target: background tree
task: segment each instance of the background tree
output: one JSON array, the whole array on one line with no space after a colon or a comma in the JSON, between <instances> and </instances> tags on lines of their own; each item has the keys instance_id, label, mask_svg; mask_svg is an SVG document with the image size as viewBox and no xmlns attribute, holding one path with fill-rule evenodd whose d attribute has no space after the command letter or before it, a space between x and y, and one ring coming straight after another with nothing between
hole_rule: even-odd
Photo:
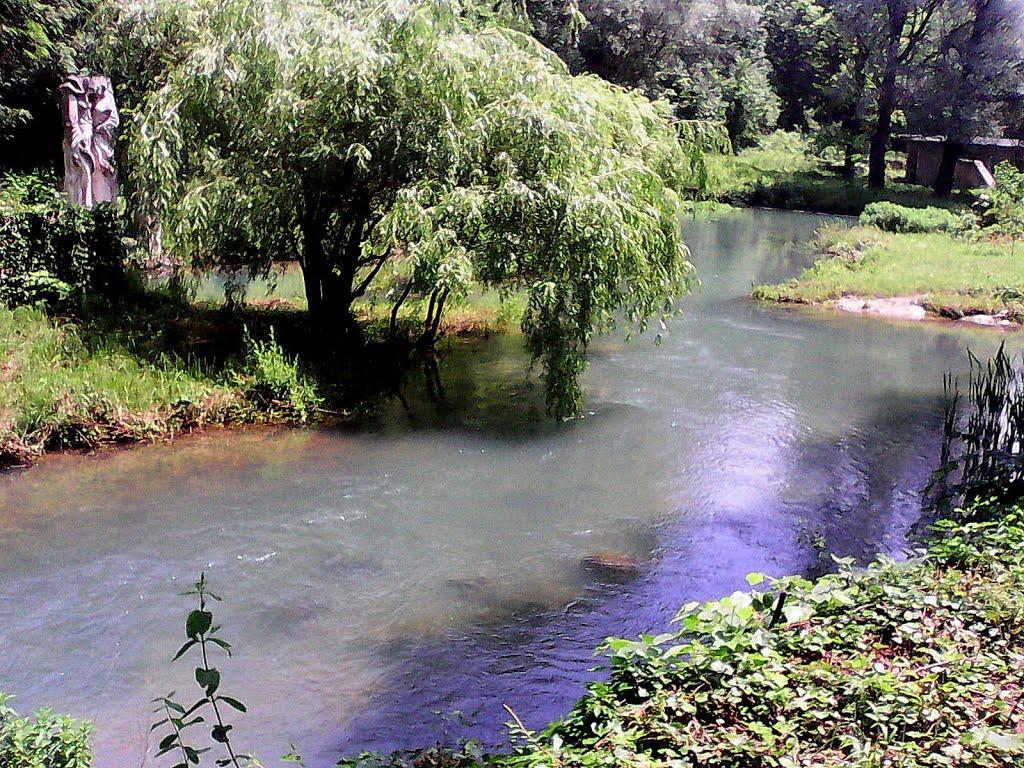
<instances>
[{"instance_id":1,"label":"background tree","mask_svg":"<svg viewBox=\"0 0 1024 768\"><path fill-rule=\"evenodd\" d=\"M900 105L901 87L909 71L920 64L927 52L927 45L932 39L937 12L945 0L826 0L840 30L846 38L849 49L863 53L866 67L865 87L870 86L873 97L869 147L869 185L873 188L884 188L886 179L886 156L892 133L894 115Z\"/></svg>"},{"instance_id":2,"label":"background tree","mask_svg":"<svg viewBox=\"0 0 1024 768\"><path fill-rule=\"evenodd\" d=\"M946 140L935 188L936 195L947 196L953 191L955 169L969 139L976 136L1000 135L1005 132L1009 105L1015 102L1024 82L1024 7L1015 0L949 0L941 9L939 37L934 52L914 76L915 87L909 89L909 115L911 127L916 131L944 136Z\"/></svg>"},{"instance_id":3,"label":"background tree","mask_svg":"<svg viewBox=\"0 0 1024 768\"><path fill-rule=\"evenodd\" d=\"M732 0L684 0L652 3L641 0L581 0L570 13L562 0L533 0L527 5L539 39L561 55L574 72L590 72L614 83L643 90L651 98L668 99L680 119L713 120L724 124L737 147L754 143L759 136L775 128L778 116L778 100L768 79L770 70L765 53L765 33L761 26L761 9L757 4ZM577 9L586 23L568 35L566 24L575 19Z\"/></svg>"},{"instance_id":4,"label":"background tree","mask_svg":"<svg viewBox=\"0 0 1024 768\"><path fill-rule=\"evenodd\" d=\"M619 318L643 328L648 319L669 312L691 269L680 233L680 203L700 175L700 145L714 135L688 125L685 144L661 107L591 76L572 77L557 57L514 26L520 20L469 4L414 2L405 6L353 1L332 8L299 0L146 0L117 8L118 23L108 23L107 68L136 57L167 61L128 129L128 167L139 205L161 222L167 245L201 267L238 267L265 273L275 260L296 258L302 266L312 325L338 339L360 336L352 303L371 292L397 308L418 297L422 302L422 343L431 344L446 306L476 284L526 294L529 305L522 324L531 352L544 366L549 409L560 415L574 412L581 397L577 381L592 334L611 328Z\"/></svg>"},{"instance_id":5,"label":"background tree","mask_svg":"<svg viewBox=\"0 0 1024 768\"><path fill-rule=\"evenodd\" d=\"M814 0L779 0L764 3L762 21L764 32L766 58L770 65L771 84L780 101L779 127L788 130L809 130L821 117L844 63L841 34L830 11Z\"/></svg>"},{"instance_id":6,"label":"background tree","mask_svg":"<svg viewBox=\"0 0 1024 768\"><path fill-rule=\"evenodd\" d=\"M6 167L24 169L45 165L56 166L61 154L61 128L56 90L64 70L74 66L73 36L92 8L91 0L0 0L0 154Z\"/></svg>"}]
</instances>

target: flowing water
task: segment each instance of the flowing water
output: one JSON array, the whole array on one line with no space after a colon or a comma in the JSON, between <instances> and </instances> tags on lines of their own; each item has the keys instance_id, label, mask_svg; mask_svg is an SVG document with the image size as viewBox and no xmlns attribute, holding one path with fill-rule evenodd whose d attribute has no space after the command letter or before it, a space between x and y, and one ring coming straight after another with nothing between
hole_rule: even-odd
<instances>
[{"instance_id":1,"label":"flowing water","mask_svg":"<svg viewBox=\"0 0 1024 768\"><path fill-rule=\"evenodd\" d=\"M343 752L421 746L466 735L501 744L508 704L532 727L563 714L594 676L593 648L605 637L665 629L681 603L742 589L746 572L790 573L820 570L823 550L860 557L905 550L937 452L943 372L964 369L966 348L988 355L1003 336L946 324L896 325L859 318L759 306L746 299L753 283L794 276L810 257L805 245L822 219L810 215L751 211L686 225L703 288L685 301L686 312L657 348L648 337L628 344L614 338L597 342L587 379L589 418L565 426L546 422L517 337L459 344L440 361L440 381L414 379L371 422L351 430L220 433L92 458L62 457L0 480L0 687L25 711L47 704L94 721L99 768L147 764L148 699L174 689L189 691L190 666L168 660L182 640L186 583L204 569L226 602L215 607L237 655L221 664L225 690L250 704L235 737L270 763L294 740L312 766L330 766ZM629 578L585 567L584 559L600 551L629 555L639 566Z\"/></svg>"}]
</instances>

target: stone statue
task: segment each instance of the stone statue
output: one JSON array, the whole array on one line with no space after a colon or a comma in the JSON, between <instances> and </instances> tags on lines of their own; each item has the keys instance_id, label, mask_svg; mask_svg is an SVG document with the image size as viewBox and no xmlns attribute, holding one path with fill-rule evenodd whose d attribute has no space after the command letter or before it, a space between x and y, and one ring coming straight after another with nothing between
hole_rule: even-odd
<instances>
[{"instance_id":1,"label":"stone statue","mask_svg":"<svg viewBox=\"0 0 1024 768\"><path fill-rule=\"evenodd\" d=\"M113 202L117 195L117 176L114 161L114 144L118 127L120 123L113 92L109 79L102 76L71 75L60 87L62 112L64 123L65 192L73 204L89 208L98 203Z\"/></svg>"}]
</instances>

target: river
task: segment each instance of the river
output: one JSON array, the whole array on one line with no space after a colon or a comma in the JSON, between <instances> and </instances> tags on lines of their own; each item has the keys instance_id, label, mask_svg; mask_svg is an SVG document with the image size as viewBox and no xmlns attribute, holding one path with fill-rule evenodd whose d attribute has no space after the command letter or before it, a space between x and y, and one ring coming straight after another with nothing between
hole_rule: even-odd
<instances>
[{"instance_id":1,"label":"river","mask_svg":"<svg viewBox=\"0 0 1024 768\"><path fill-rule=\"evenodd\" d=\"M188 601L178 595L203 569L225 602L214 609L237 653L221 663L224 692L246 701L250 712L236 718L236 741L271 765L294 741L314 768L358 750L413 747L465 736L500 745L509 705L533 728L567 711L596 673L593 649L603 638L664 630L684 601L711 598L745 587L745 573L817 573L827 552L863 558L906 550L920 510L920 491L937 459L943 372L965 369L967 348L988 355L1003 335L941 323L903 325L821 312L760 306L746 299L753 283L790 278L811 259L806 244L823 219L809 214L748 211L686 224L702 288L684 301L685 312L657 347L652 338L599 340L586 378L588 418L561 426L541 417L541 397L516 336L457 343L440 361L441 388L415 377L367 423L343 430L214 432L162 447L145 447L93 457L53 457L30 471L0 478L0 686L24 712L46 704L94 722L98 768L146 765L150 699L174 688L190 695L190 666L168 661L182 641ZM626 577L584 567L583 559L609 550L636 561L637 572Z\"/></svg>"}]
</instances>

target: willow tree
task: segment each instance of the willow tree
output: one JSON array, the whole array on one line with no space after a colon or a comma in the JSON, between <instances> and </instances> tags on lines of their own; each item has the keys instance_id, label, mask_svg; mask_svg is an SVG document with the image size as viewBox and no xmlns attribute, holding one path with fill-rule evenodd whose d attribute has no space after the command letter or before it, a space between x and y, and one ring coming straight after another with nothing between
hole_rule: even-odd
<instances>
[{"instance_id":1,"label":"willow tree","mask_svg":"<svg viewBox=\"0 0 1024 768\"><path fill-rule=\"evenodd\" d=\"M669 121L666 107L590 76L572 76L558 58L531 39L512 10L451 0L324 3L300 0L147 0L113 5L112 59L162 62L152 90L141 99L129 132L129 169L139 204L162 225L166 245L201 267L230 266L265 272L276 261L295 258L302 266L311 321L338 339L359 335L352 302L372 291L385 292L395 307L419 298L426 343L434 339L445 307L476 284L529 297L523 327L531 351L544 367L548 407L556 415L574 413L581 399L577 381L591 337L623 321L641 327L672 309L675 297L685 289L691 268L680 230L680 202L700 180L700 151L708 133L690 126L682 133Z\"/></svg>"}]
</instances>

